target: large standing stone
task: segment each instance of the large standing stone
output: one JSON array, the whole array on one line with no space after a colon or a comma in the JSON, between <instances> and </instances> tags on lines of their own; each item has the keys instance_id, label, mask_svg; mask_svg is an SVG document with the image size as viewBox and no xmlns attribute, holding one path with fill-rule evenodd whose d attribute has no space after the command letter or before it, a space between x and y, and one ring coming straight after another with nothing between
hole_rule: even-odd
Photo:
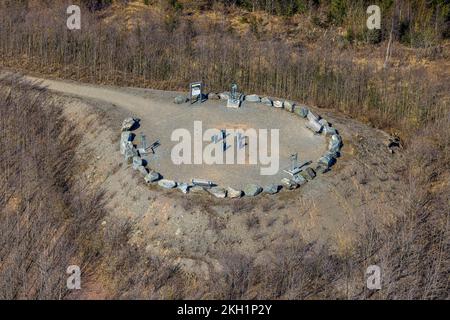
<instances>
[{"instance_id":1,"label":"large standing stone","mask_svg":"<svg viewBox=\"0 0 450 320\"><path fill-rule=\"evenodd\" d=\"M161 179L161 175L157 172L155 171L151 171L144 178L147 183L152 183L157 181Z\"/></svg>"},{"instance_id":2,"label":"large standing stone","mask_svg":"<svg viewBox=\"0 0 450 320\"><path fill-rule=\"evenodd\" d=\"M294 103L290 101L284 101L283 108L287 111L292 113L294 111L295 103Z\"/></svg>"},{"instance_id":3,"label":"large standing stone","mask_svg":"<svg viewBox=\"0 0 450 320\"><path fill-rule=\"evenodd\" d=\"M283 186L281 186L277 184L269 184L271 185L266 186L263 191L266 193L271 194L275 194L279 192L282 187Z\"/></svg>"},{"instance_id":4,"label":"large standing stone","mask_svg":"<svg viewBox=\"0 0 450 320\"><path fill-rule=\"evenodd\" d=\"M209 189L208 192L218 198L225 198L227 196L227 192L224 188L220 187L213 187Z\"/></svg>"},{"instance_id":5,"label":"large standing stone","mask_svg":"<svg viewBox=\"0 0 450 320\"><path fill-rule=\"evenodd\" d=\"M184 96L178 95L180 96L176 96L174 99L174 103L177 104L182 104L187 102L188 100L188 98Z\"/></svg>"},{"instance_id":6,"label":"large standing stone","mask_svg":"<svg viewBox=\"0 0 450 320\"><path fill-rule=\"evenodd\" d=\"M252 102L260 102L261 100L259 96L255 94L250 94L252 95L248 95L245 97L245 101Z\"/></svg>"},{"instance_id":7,"label":"large standing stone","mask_svg":"<svg viewBox=\"0 0 450 320\"><path fill-rule=\"evenodd\" d=\"M272 101L271 99L267 97L263 97L261 100L261 103L267 106L271 106L270 107L272 106Z\"/></svg>"},{"instance_id":8,"label":"large standing stone","mask_svg":"<svg viewBox=\"0 0 450 320\"><path fill-rule=\"evenodd\" d=\"M276 108L283 108L283 102L278 100L274 100L276 101L273 101L273 106Z\"/></svg>"},{"instance_id":9,"label":"large standing stone","mask_svg":"<svg viewBox=\"0 0 450 320\"><path fill-rule=\"evenodd\" d=\"M306 169L300 172L300 176L301 174L305 179L309 181L315 178L316 177L316 173L315 172L311 167L307 167Z\"/></svg>"},{"instance_id":10,"label":"large standing stone","mask_svg":"<svg viewBox=\"0 0 450 320\"><path fill-rule=\"evenodd\" d=\"M175 181L166 179L163 179L158 182L158 185L166 189L172 189L176 187L177 185L177 183Z\"/></svg>"},{"instance_id":11,"label":"large standing stone","mask_svg":"<svg viewBox=\"0 0 450 320\"><path fill-rule=\"evenodd\" d=\"M285 189L289 190L293 190L297 188L298 188L298 184L293 181L292 180L287 178L283 178L281 181L281 182Z\"/></svg>"},{"instance_id":12,"label":"large standing stone","mask_svg":"<svg viewBox=\"0 0 450 320\"><path fill-rule=\"evenodd\" d=\"M242 192L241 190L237 190L233 188L229 187L227 189L227 196L230 198L240 198L242 196Z\"/></svg>"},{"instance_id":13,"label":"large standing stone","mask_svg":"<svg viewBox=\"0 0 450 320\"><path fill-rule=\"evenodd\" d=\"M246 186L243 191L244 191L245 195L248 196L252 197L257 195L262 192L263 189L259 186L255 184L250 184Z\"/></svg>"},{"instance_id":14,"label":"large standing stone","mask_svg":"<svg viewBox=\"0 0 450 320\"><path fill-rule=\"evenodd\" d=\"M307 107L303 106L299 106L297 104L294 108L294 113L295 113L301 117L304 118L306 118L309 111Z\"/></svg>"},{"instance_id":15,"label":"large standing stone","mask_svg":"<svg viewBox=\"0 0 450 320\"><path fill-rule=\"evenodd\" d=\"M122 123L121 131L128 131L132 130L136 123L139 122L139 119L137 118L128 117L130 118L126 118Z\"/></svg>"}]
</instances>

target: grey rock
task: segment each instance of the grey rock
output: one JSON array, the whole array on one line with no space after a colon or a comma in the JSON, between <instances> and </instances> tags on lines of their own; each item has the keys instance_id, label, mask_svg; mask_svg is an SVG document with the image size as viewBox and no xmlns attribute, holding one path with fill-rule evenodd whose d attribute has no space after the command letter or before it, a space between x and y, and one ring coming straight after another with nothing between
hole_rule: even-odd
<instances>
[{"instance_id":1,"label":"grey rock","mask_svg":"<svg viewBox=\"0 0 450 320\"><path fill-rule=\"evenodd\" d=\"M132 160L132 166L134 170L137 170L139 166L142 166L143 162L142 158L141 158L138 156L134 156Z\"/></svg>"},{"instance_id":2,"label":"grey rock","mask_svg":"<svg viewBox=\"0 0 450 320\"><path fill-rule=\"evenodd\" d=\"M304 118L306 118L309 111L307 107L303 106L299 106L297 104L294 108L294 113L295 113L301 117Z\"/></svg>"},{"instance_id":3,"label":"grey rock","mask_svg":"<svg viewBox=\"0 0 450 320\"><path fill-rule=\"evenodd\" d=\"M218 198L225 198L227 195L227 190L221 187L213 187L209 189L208 192Z\"/></svg>"},{"instance_id":4,"label":"grey rock","mask_svg":"<svg viewBox=\"0 0 450 320\"><path fill-rule=\"evenodd\" d=\"M255 184L249 184L243 190L245 195L248 196L252 197L257 195L262 192L263 189L259 186Z\"/></svg>"},{"instance_id":5,"label":"grey rock","mask_svg":"<svg viewBox=\"0 0 450 320\"><path fill-rule=\"evenodd\" d=\"M283 178L281 181L281 182L285 189L289 190L293 190L297 188L298 188L298 184L293 181L292 180L287 178Z\"/></svg>"},{"instance_id":6,"label":"grey rock","mask_svg":"<svg viewBox=\"0 0 450 320\"><path fill-rule=\"evenodd\" d=\"M301 186L308 182L307 181L302 175L298 174L297 174L292 177L292 181L299 185L300 186Z\"/></svg>"},{"instance_id":7,"label":"grey rock","mask_svg":"<svg viewBox=\"0 0 450 320\"><path fill-rule=\"evenodd\" d=\"M227 196L230 198L240 198L242 196L242 192L241 190L237 190L233 188L229 187L227 189Z\"/></svg>"},{"instance_id":8,"label":"grey rock","mask_svg":"<svg viewBox=\"0 0 450 320\"><path fill-rule=\"evenodd\" d=\"M133 136L131 132L129 131L125 131L121 133L120 148L120 152L123 156L124 155L127 143L132 141Z\"/></svg>"},{"instance_id":9,"label":"grey rock","mask_svg":"<svg viewBox=\"0 0 450 320\"><path fill-rule=\"evenodd\" d=\"M129 131L134 127L136 122L139 122L139 120L138 118L134 118L130 117L125 119L124 120L122 123L121 131Z\"/></svg>"},{"instance_id":10,"label":"grey rock","mask_svg":"<svg viewBox=\"0 0 450 320\"><path fill-rule=\"evenodd\" d=\"M337 130L333 127L328 126L324 126L323 128L323 132L325 135L326 136L331 136L335 134L337 134Z\"/></svg>"},{"instance_id":11,"label":"grey rock","mask_svg":"<svg viewBox=\"0 0 450 320\"><path fill-rule=\"evenodd\" d=\"M333 135L331 135L328 147L328 151L332 153L338 154L339 153L342 146L342 140L340 136L341 135L335 134Z\"/></svg>"},{"instance_id":12,"label":"grey rock","mask_svg":"<svg viewBox=\"0 0 450 320\"><path fill-rule=\"evenodd\" d=\"M333 154L328 152L317 161L317 163L321 165L326 168L330 168L335 162L335 158L334 158Z\"/></svg>"},{"instance_id":13,"label":"grey rock","mask_svg":"<svg viewBox=\"0 0 450 320\"><path fill-rule=\"evenodd\" d=\"M163 180L158 181L158 185L166 189L172 189L176 187L177 185L177 183L175 181L166 179L161 179Z\"/></svg>"},{"instance_id":14,"label":"grey rock","mask_svg":"<svg viewBox=\"0 0 450 320\"><path fill-rule=\"evenodd\" d=\"M295 103L294 103L290 101L284 101L283 108L287 111L292 113L294 111Z\"/></svg>"},{"instance_id":15,"label":"grey rock","mask_svg":"<svg viewBox=\"0 0 450 320\"><path fill-rule=\"evenodd\" d=\"M267 186L266 186L263 191L266 193L270 194L274 194L278 193L281 190L282 186L277 184L271 184Z\"/></svg>"},{"instance_id":16,"label":"grey rock","mask_svg":"<svg viewBox=\"0 0 450 320\"><path fill-rule=\"evenodd\" d=\"M144 179L146 175L147 177L148 172L146 168L145 167L141 165L142 166L138 166L137 171L139 171L144 177Z\"/></svg>"},{"instance_id":17,"label":"grey rock","mask_svg":"<svg viewBox=\"0 0 450 320\"><path fill-rule=\"evenodd\" d=\"M183 192L185 194L187 194L189 190L190 186L189 184L185 183L178 183L178 184L177 188Z\"/></svg>"},{"instance_id":18,"label":"grey rock","mask_svg":"<svg viewBox=\"0 0 450 320\"><path fill-rule=\"evenodd\" d=\"M318 121L312 119L306 123L306 127L315 133L320 133L322 131L323 127Z\"/></svg>"},{"instance_id":19,"label":"grey rock","mask_svg":"<svg viewBox=\"0 0 450 320\"><path fill-rule=\"evenodd\" d=\"M205 189L203 187L199 186L194 186L190 188L189 191L191 193L196 194L205 192Z\"/></svg>"},{"instance_id":20,"label":"grey rock","mask_svg":"<svg viewBox=\"0 0 450 320\"><path fill-rule=\"evenodd\" d=\"M219 93L219 95L220 99L224 100L228 100L230 97L230 93L228 92L221 92L223 93Z\"/></svg>"},{"instance_id":21,"label":"grey rock","mask_svg":"<svg viewBox=\"0 0 450 320\"><path fill-rule=\"evenodd\" d=\"M316 174L314 170L310 167L307 167L307 168L300 172L300 175L304 177L307 181L313 180L316 176Z\"/></svg>"},{"instance_id":22,"label":"grey rock","mask_svg":"<svg viewBox=\"0 0 450 320\"><path fill-rule=\"evenodd\" d=\"M315 169L314 170L319 173L322 174L323 174L330 170L329 168L323 165L319 164L315 167Z\"/></svg>"},{"instance_id":23,"label":"grey rock","mask_svg":"<svg viewBox=\"0 0 450 320\"><path fill-rule=\"evenodd\" d=\"M328 121L324 119L321 119L318 121L322 126L326 127L324 126L329 126L329 125Z\"/></svg>"},{"instance_id":24,"label":"grey rock","mask_svg":"<svg viewBox=\"0 0 450 320\"><path fill-rule=\"evenodd\" d=\"M250 94L252 95L248 95L245 97L245 101L252 102L260 102L261 100L259 96L255 94Z\"/></svg>"},{"instance_id":25,"label":"grey rock","mask_svg":"<svg viewBox=\"0 0 450 320\"><path fill-rule=\"evenodd\" d=\"M137 150L134 147L130 141L126 146L125 149L124 155L125 161L129 164L131 164L133 162L133 158L139 155L138 154Z\"/></svg>"},{"instance_id":26,"label":"grey rock","mask_svg":"<svg viewBox=\"0 0 450 320\"><path fill-rule=\"evenodd\" d=\"M261 97L261 103L267 106L270 106L271 108L272 104L272 100L271 99L267 97L263 97L262 99Z\"/></svg>"},{"instance_id":27,"label":"grey rock","mask_svg":"<svg viewBox=\"0 0 450 320\"><path fill-rule=\"evenodd\" d=\"M283 108L283 102L278 100L274 100L276 101L273 101L273 106L276 108Z\"/></svg>"},{"instance_id":28,"label":"grey rock","mask_svg":"<svg viewBox=\"0 0 450 320\"><path fill-rule=\"evenodd\" d=\"M211 100L219 100L220 98L220 96L216 93L211 92L211 93L208 94L208 99Z\"/></svg>"},{"instance_id":29,"label":"grey rock","mask_svg":"<svg viewBox=\"0 0 450 320\"><path fill-rule=\"evenodd\" d=\"M147 183L152 183L157 181L161 179L161 175L157 172L155 171L151 171L144 178Z\"/></svg>"},{"instance_id":30,"label":"grey rock","mask_svg":"<svg viewBox=\"0 0 450 320\"><path fill-rule=\"evenodd\" d=\"M309 110L307 115L307 119L310 121L316 121L318 122L320 118L312 112Z\"/></svg>"},{"instance_id":31,"label":"grey rock","mask_svg":"<svg viewBox=\"0 0 450 320\"><path fill-rule=\"evenodd\" d=\"M174 99L174 103L177 104L182 104L187 102L188 100L188 98L184 96L178 95L180 96L176 96Z\"/></svg>"}]
</instances>

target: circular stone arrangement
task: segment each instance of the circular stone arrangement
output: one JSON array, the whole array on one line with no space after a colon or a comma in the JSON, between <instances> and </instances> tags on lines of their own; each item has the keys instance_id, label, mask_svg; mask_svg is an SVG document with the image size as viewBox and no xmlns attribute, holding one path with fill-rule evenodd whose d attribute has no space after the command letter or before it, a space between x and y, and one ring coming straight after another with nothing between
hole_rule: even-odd
<instances>
[{"instance_id":1,"label":"circular stone arrangement","mask_svg":"<svg viewBox=\"0 0 450 320\"><path fill-rule=\"evenodd\" d=\"M318 173L322 174L328 171L336 161L339 156L342 145L342 141L341 137L335 128L330 125L326 120L315 114L306 106L297 104L291 101L273 100L267 97L263 97L254 94L241 97L241 100L247 102L258 103L274 108L282 109L288 112L293 113L306 121L306 127L315 134L323 134L328 140L328 147L326 152L315 162L301 167L301 171L289 178L282 178L279 184L274 183L263 186L249 182L241 191L228 186L220 186L204 181L179 182L165 178L162 174L148 167L142 153L133 143L135 135L133 132L139 125L140 119L136 118L128 118L123 121L121 130L120 149L121 154L125 156L125 161L142 174L146 183L151 184L156 184L162 188L167 189L172 189L176 188L185 193L197 193L208 192L218 198L238 198L243 196L254 197L261 193L274 194L278 193L281 189L289 190L293 190L298 188L316 177ZM209 93L207 97L210 100L227 100L230 95L227 91L220 93ZM189 102L185 96L176 96L173 103L180 104Z\"/></svg>"}]
</instances>

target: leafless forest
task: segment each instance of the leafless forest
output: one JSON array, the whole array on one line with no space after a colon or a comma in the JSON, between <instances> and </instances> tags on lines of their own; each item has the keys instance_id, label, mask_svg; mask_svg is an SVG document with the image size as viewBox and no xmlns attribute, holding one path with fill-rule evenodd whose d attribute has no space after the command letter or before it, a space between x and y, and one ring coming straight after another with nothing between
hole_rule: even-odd
<instances>
[{"instance_id":1,"label":"leafless forest","mask_svg":"<svg viewBox=\"0 0 450 320\"><path fill-rule=\"evenodd\" d=\"M387 69L379 70L374 63L358 63L350 51L342 51L335 36L325 35L316 41L316 46L312 49L275 38L263 38L259 35L257 22L250 23L252 31L242 36L232 31L225 19L216 19L203 24L196 23L194 19L182 19L178 17L176 9L169 6L165 15L159 15L144 11L132 20L125 17L114 17L114 22L106 23L96 11L83 12L82 31L72 32L66 28L66 1L58 1L48 4L30 1L3 1L0 13L0 55L4 66L20 66L26 69L55 74L61 77L94 82L168 89L184 89L191 79L202 79L208 86L207 90L223 90L233 81L238 82L243 91L290 98L322 107L332 108L369 121L375 126L384 128L401 127L408 130L410 125L419 125L440 115L443 109L442 92L449 89L448 83L439 83L439 79L428 78L420 68L412 70ZM432 54L440 48L430 40L423 45Z\"/></svg>"},{"instance_id":2,"label":"leafless forest","mask_svg":"<svg viewBox=\"0 0 450 320\"><path fill-rule=\"evenodd\" d=\"M106 23L100 11L92 10L83 14L83 28L89 32L71 32L65 27L67 2L0 1L0 66L88 82L170 89L184 89L188 82L199 77L213 90L222 90L236 80L244 91L285 97L342 112L381 128L400 132L406 148L402 158L396 165L404 186L398 195L399 220L381 229L373 227L368 219L365 232L355 248L343 255L330 252L326 246L301 241L278 248L277 264L263 267L248 257L225 251L220 259L225 269L206 280L185 274L170 258L150 255L128 245L130 226L119 222L113 223L106 233L97 229L105 214L102 191L91 192L79 181L74 181L72 172L81 166L72 156L80 140L62 114L60 103L46 92L18 78L0 80L0 299L55 299L71 297L65 288L65 266L75 259L83 262L82 270L91 276L115 279L110 288L112 298L203 299L306 299L329 298L354 299L425 299L448 298L450 254L449 237L450 187L448 183L450 168L450 109L445 96L450 90L450 85L420 69L379 68L369 63L358 63L350 53L343 54L332 38L321 38L314 48L301 47L279 39L264 39L256 29L244 37L229 30L225 20L218 19L209 22L208 28L177 17L177 6L168 6L166 16L144 14L132 24L125 18L115 18L114 23ZM369 259L378 261L384 273L385 289L377 292L367 291L362 275ZM361 288L357 293L346 290L349 286Z\"/></svg>"}]
</instances>

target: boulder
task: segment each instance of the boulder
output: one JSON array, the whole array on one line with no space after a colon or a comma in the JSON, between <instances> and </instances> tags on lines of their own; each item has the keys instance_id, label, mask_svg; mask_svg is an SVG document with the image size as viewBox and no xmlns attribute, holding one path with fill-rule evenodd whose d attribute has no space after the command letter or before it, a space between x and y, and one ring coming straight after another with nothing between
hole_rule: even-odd
<instances>
[{"instance_id":1,"label":"boulder","mask_svg":"<svg viewBox=\"0 0 450 320\"><path fill-rule=\"evenodd\" d=\"M271 194L275 194L279 192L281 190L282 186L278 184L271 184L267 186L266 186L263 191L266 193Z\"/></svg>"},{"instance_id":2,"label":"boulder","mask_svg":"<svg viewBox=\"0 0 450 320\"><path fill-rule=\"evenodd\" d=\"M176 96L174 99L174 103L177 104L182 104L187 102L188 100L188 98L184 96L178 95L180 96Z\"/></svg>"},{"instance_id":3,"label":"boulder","mask_svg":"<svg viewBox=\"0 0 450 320\"><path fill-rule=\"evenodd\" d=\"M138 118L134 118L130 117L125 119L124 120L122 123L121 131L131 131L136 124L137 122L138 124L139 120Z\"/></svg>"},{"instance_id":4,"label":"boulder","mask_svg":"<svg viewBox=\"0 0 450 320\"><path fill-rule=\"evenodd\" d=\"M201 186L194 186L190 188L189 191L191 193L196 194L204 192L206 190Z\"/></svg>"},{"instance_id":5,"label":"boulder","mask_svg":"<svg viewBox=\"0 0 450 320\"><path fill-rule=\"evenodd\" d=\"M129 131L125 131L121 133L120 148L120 152L123 156L124 155L127 143L132 141L133 138L133 134Z\"/></svg>"},{"instance_id":6,"label":"boulder","mask_svg":"<svg viewBox=\"0 0 450 320\"><path fill-rule=\"evenodd\" d=\"M271 108L272 104L272 100L271 99L267 97L263 97L262 99L261 97L261 103L267 106L270 106Z\"/></svg>"},{"instance_id":7,"label":"boulder","mask_svg":"<svg viewBox=\"0 0 450 320\"><path fill-rule=\"evenodd\" d=\"M317 164L314 170L319 173L323 174L330 170L329 168L321 164Z\"/></svg>"},{"instance_id":8,"label":"boulder","mask_svg":"<svg viewBox=\"0 0 450 320\"><path fill-rule=\"evenodd\" d=\"M148 172L146 168L145 167L141 165L142 166L139 166L136 170L140 172L144 177L144 179L146 175L147 177Z\"/></svg>"},{"instance_id":9,"label":"boulder","mask_svg":"<svg viewBox=\"0 0 450 320\"><path fill-rule=\"evenodd\" d=\"M276 108L283 108L283 102L278 100L274 100L276 101L273 101L273 106Z\"/></svg>"},{"instance_id":10,"label":"boulder","mask_svg":"<svg viewBox=\"0 0 450 320\"><path fill-rule=\"evenodd\" d=\"M333 136L331 135L337 134L337 130L333 127L328 126L324 126L323 128L323 132L327 137L329 136Z\"/></svg>"},{"instance_id":11,"label":"boulder","mask_svg":"<svg viewBox=\"0 0 450 320\"><path fill-rule=\"evenodd\" d=\"M285 189L289 190L293 190L297 188L298 188L298 184L293 181L292 180L287 178L283 178L281 181L281 182Z\"/></svg>"},{"instance_id":12,"label":"boulder","mask_svg":"<svg viewBox=\"0 0 450 320\"><path fill-rule=\"evenodd\" d=\"M319 119L319 116L316 115L309 110L307 116L306 116L309 121L317 121L318 123Z\"/></svg>"},{"instance_id":13,"label":"boulder","mask_svg":"<svg viewBox=\"0 0 450 320\"><path fill-rule=\"evenodd\" d=\"M294 106L294 113L295 113L301 117L304 118L306 118L309 111L307 107L303 106L296 106L298 105Z\"/></svg>"},{"instance_id":14,"label":"boulder","mask_svg":"<svg viewBox=\"0 0 450 320\"><path fill-rule=\"evenodd\" d=\"M261 100L259 96L255 94L250 94L252 95L248 95L245 97L245 101L252 102L260 102Z\"/></svg>"},{"instance_id":15,"label":"boulder","mask_svg":"<svg viewBox=\"0 0 450 320\"><path fill-rule=\"evenodd\" d=\"M290 101L284 101L283 108L287 111L292 113L294 111L295 103L294 103Z\"/></svg>"},{"instance_id":16,"label":"boulder","mask_svg":"<svg viewBox=\"0 0 450 320\"><path fill-rule=\"evenodd\" d=\"M211 100L219 100L220 98L220 96L216 93L211 92L211 93L208 94L208 99Z\"/></svg>"},{"instance_id":17,"label":"boulder","mask_svg":"<svg viewBox=\"0 0 450 320\"><path fill-rule=\"evenodd\" d=\"M300 175L304 177L308 182L316 177L316 173L315 172L311 167L307 167L307 168L300 172Z\"/></svg>"},{"instance_id":18,"label":"boulder","mask_svg":"<svg viewBox=\"0 0 450 320\"><path fill-rule=\"evenodd\" d=\"M134 156L132 160L132 166L134 170L137 170L139 166L142 166L143 162L142 158L141 158L138 156Z\"/></svg>"},{"instance_id":19,"label":"boulder","mask_svg":"<svg viewBox=\"0 0 450 320\"><path fill-rule=\"evenodd\" d=\"M134 147L130 141L126 146L125 149L124 155L125 161L129 164L131 164L133 162L133 158L138 156L138 152L137 151Z\"/></svg>"},{"instance_id":20,"label":"boulder","mask_svg":"<svg viewBox=\"0 0 450 320\"><path fill-rule=\"evenodd\" d=\"M177 183L175 181L166 179L161 179L163 180L158 181L158 185L166 189L172 189L176 187L177 185Z\"/></svg>"},{"instance_id":21,"label":"boulder","mask_svg":"<svg viewBox=\"0 0 450 320\"><path fill-rule=\"evenodd\" d=\"M331 136L330 139L328 147L328 151L332 153L338 154L339 153L342 146L342 140L340 136L341 135L335 134Z\"/></svg>"},{"instance_id":22,"label":"boulder","mask_svg":"<svg viewBox=\"0 0 450 320\"><path fill-rule=\"evenodd\" d=\"M157 172L152 170L152 171L145 176L145 178L144 178L147 183L152 183L157 181L161 179L161 175Z\"/></svg>"},{"instance_id":23,"label":"boulder","mask_svg":"<svg viewBox=\"0 0 450 320\"><path fill-rule=\"evenodd\" d=\"M227 192L224 188L220 187L213 187L209 189L208 192L218 198L225 198L227 196Z\"/></svg>"},{"instance_id":24,"label":"boulder","mask_svg":"<svg viewBox=\"0 0 450 320\"><path fill-rule=\"evenodd\" d=\"M224 100L228 100L230 97L230 93L228 92L221 92L223 93L219 93L219 95L220 99Z\"/></svg>"},{"instance_id":25,"label":"boulder","mask_svg":"<svg viewBox=\"0 0 450 320\"><path fill-rule=\"evenodd\" d=\"M321 119L318 121L322 126L326 127L324 126L329 126L329 125L328 121L324 119Z\"/></svg>"},{"instance_id":26,"label":"boulder","mask_svg":"<svg viewBox=\"0 0 450 320\"><path fill-rule=\"evenodd\" d=\"M322 130L323 126L316 120L311 120L306 123L306 127L315 133L320 133Z\"/></svg>"},{"instance_id":27,"label":"boulder","mask_svg":"<svg viewBox=\"0 0 450 320\"><path fill-rule=\"evenodd\" d=\"M320 159L316 162L326 168L330 168L335 162L335 159L332 153L328 152L325 155L320 158L318 158Z\"/></svg>"},{"instance_id":28,"label":"boulder","mask_svg":"<svg viewBox=\"0 0 450 320\"><path fill-rule=\"evenodd\" d=\"M227 196L230 198L240 198L242 196L242 192L241 190L237 190L230 187L228 187L227 190Z\"/></svg>"},{"instance_id":29,"label":"boulder","mask_svg":"<svg viewBox=\"0 0 450 320\"><path fill-rule=\"evenodd\" d=\"M177 187L182 193L187 194L189 190L190 186L189 184L185 183L178 183L178 186Z\"/></svg>"},{"instance_id":30,"label":"boulder","mask_svg":"<svg viewBox=\"0 0 450 320\"><path fill-rule=\"evenodd\" d=\"M292 177L292 181L294 182L300 186L304 185L307 181L302 175L298 174L297 174Z\"/></svg>"},{"instance_id":31,"label":"boulder","mask_svg":"<svg viewBox=\"0 0 450 320\"><path fill-rule=\"evenodd\" d=\"M248 196L252 197L257 195L262 192L263 189L259 186L255 184L249 184L243 190L245 195Z\"/></svg>"}]
</instances>

